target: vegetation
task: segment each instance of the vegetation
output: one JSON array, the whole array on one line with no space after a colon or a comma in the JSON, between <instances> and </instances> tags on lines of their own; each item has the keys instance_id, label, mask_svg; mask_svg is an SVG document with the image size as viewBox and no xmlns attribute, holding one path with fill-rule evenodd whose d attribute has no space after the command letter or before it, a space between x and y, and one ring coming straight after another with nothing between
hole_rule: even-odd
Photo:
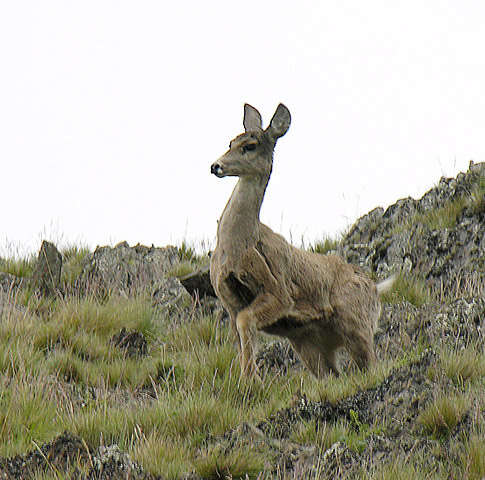
<instances>
[{"instance_id":1,"label":"vegetation","mask_svg":"<svg viewBox=\"0 0 485 480\"><path fill-rule=\"evenodd\" d=\"M470 398L466 395L456 395L450 396L446 394L441 396L436 399L429 405L423 411L418 418L418 421L422 426L426 433L436 438L441 438L447 436L456 426L470 407Z\"/></svg>"},{"instance_id":2,"label":"vegetation","mask_svg":"<svg viewBox=\"0 0 485 480\"><path fill-rule=\"evenodd\" d=\"M478 380L485 376L485 353L476 347L469 347L461 351L445 350L441 353L441 359L442 367L446 375L457 384L461 385L465 382Z\"/></svg>"},{"instance_id":3,"label":"vegetation","mask_svg":"<svg viewBox=\"0 0 485 480\"><path fill-rule=\"evenodd\" d=\"M261 470L262 457L246 455L243 449L226 455L213 448L204 448L207 437L221 435L245 421L264 418L288 402L302 375L296 374L272 379L270 386L241 378L229 326L218 323L213 316L195 315L176 327L153 307L149 297L125 298L113 296L102 302L75 296L54 300L46 314L36 315L37 303L31 297L24 312L10 310L2 312L0 326L0 455L6 457L32 450L34 445L51 440L65 430L80 436L91 448L114 443L127 452L149 472L176 478L185 472L195 469L208 478L231 474L235 478L240 475ZM121 328L142 334L148 342L148 355L130 357L112 341Z\"/></svg>"},{"instance_id":4,"label":"vegetation","mask_svg":"<svg viewBox=\"0 0 485 480\"><path fill-rule=\"evenodd\" d=\"M209 264L209 257L208 253L197 253L198 250L196 246L190 245L187 241L183 241L180 247L178 247L178 251L179 263L170 270L169 275L174 277L179 278L194 272ZM203 242L200 246L199 250L206 252L206 248Z\"/></svg>"},{"instance_id":5,"label":"vegetation","mask_svg":"<svg viewBox=\"0 0 485 480\"><path fill-rule=\"evenodd\" d=\"M190 472L203 478L297 478L298 470L286 473L282 465L297 465L298 458L309 458L314 470L306 478L320 478L328 473L327 453L338 444L357 460L385 439L391 450L368 468L361 465L360 479L428 478L483 478L485 471L484 417L485 357L481 338L463 345L452 339L433 346L420 336L411 342L404 318L396 319L393 330L395 350L383 339L378 346L379 361L365 373L347 364L339 377L331 375L319 383L303 368L293 367L287 371L265 368L261 380L241 378L232 330L220 312L181 302L178 316L171 317L170 310L158 308L147 293L129 297L111 294L99 298L81 295L76 281L90 255L87 248L72 246L62 251L64 266L62 284L65 295L50 299L40 298L26 286L8 308L0 308L0 474L2 459L39 450L40 446L67 431L83 440L87 453L114 443L147 473L175 480ZM393 305L406 300L418 308L433 298L421 279L399 275L392 290L383 299ZM183 243L171 275L180 276L207 264L208 256ZM28 278L34 269L34 258L0 259L0 270ZM122 331L139 335L146 343L146 349L132 352L116 340ZM35 472L34 479L70 478L70 473L49 462L49 470ZM391 447L402 432L398 428L405 428L406 441L412 447L406 455ZM336 248L336 241L326 239L310 247L313 252L325 253ZM390 407L383 416L369 416L370 406L377 401ZM417 365L426 354L432 360L423 363L426 375L414 383ZM394 391L390 383L402 375L405 388ZM85 473L90 465L80 459L74 467ZM318 410L339 412L323 420ZM410 417L396 418L395 408ZM282 426L279 414L291 419Z\"/></svg>"},{"instance_id":6,"label":"vegetation","mask_svg":"<svg viewBox=\"0 0 485 480\"><path fill-rule=\"evenodd\" d=\"M5 259L0 257L0 271L17 276L17 277L22 278L30 277L33 273L35 265L36 259L35 255L31 255L26 258L22 258L14 257Z\"/></svg>"},{"instance_id":7,"label":"vegetation","mask_svg":"<svg viewBox=\"0 0 485 480\"><path fill-rule=\"evenodd\" d=\"M312 245L310 245L308 249L313 252L322 254L326 254L337 249L339 242L337 238L326 236L321 240L316 242Z\"/></svg>"},{"instance_id":8,"label":"vegetation","mask_svg":"<svg viewBox=\"0 0 485 480\"><path fill-rule=\"evenodd\" d=\"M391 290L382 295L382 301L385 303L398 303L403 301L407 301L413 305L419 307L430 301L432 297L431 293L428 288L425 281L417 276L409 274L398 274Z\"/></svg>"},{"instance_id":9,"label":"vegetation","mask_svg":"<svg viewBox=\"0 0 485 480\"><path fill-rule=\"evenodd\" d=\"M463 469L467 478L471 480L480 480L484 478L485 474L485 437L481 431L480 434L474 434L465 441L465 448L461 455L461 458Z\"/></svg>"},{"instance_id":10,"label":"vegetation","mask_svg":"<svg viewBox=\"0 0 485 480\"><path fill-rule=\"evenodd\" d=\"M485 177L477 177L468 192L443 203L440 207L431 209L411 215L404 224L396 225L394 232L406 230L410 228L414 225L424 225L430 230L435 230L450 229L456 226L457 220L465 209L469 209L476 214L485 211Z\"/></svg>"}]
</instances>

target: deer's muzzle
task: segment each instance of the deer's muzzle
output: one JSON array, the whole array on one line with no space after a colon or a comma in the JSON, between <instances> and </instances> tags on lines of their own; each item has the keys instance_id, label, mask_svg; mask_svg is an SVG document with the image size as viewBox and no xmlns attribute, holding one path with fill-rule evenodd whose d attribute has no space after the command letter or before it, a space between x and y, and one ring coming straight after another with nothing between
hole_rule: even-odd
<instances>
[{"instance_id":1,"label":"deer's muzzle","mask_svg":"<svg viewBox=\"0 0 485 480\"><path fill-rule=\"evenodd\" d=\"M223 176L223 168L216 162L211 165L211 174L213 174L220 178Z\"/></svg>"}]
</instances>

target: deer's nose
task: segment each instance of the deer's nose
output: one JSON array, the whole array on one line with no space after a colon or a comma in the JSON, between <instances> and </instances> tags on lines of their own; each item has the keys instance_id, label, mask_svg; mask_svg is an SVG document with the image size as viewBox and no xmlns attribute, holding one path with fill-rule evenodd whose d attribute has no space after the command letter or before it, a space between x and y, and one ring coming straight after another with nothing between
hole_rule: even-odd
<instances>
[{"instance_id":1,"label":"deer's nose","mask_svg":"<svg viewBox=\"0 0 485 480\"><path fill-rule=\"evenodd\" d=\"M211 165L211 174L213 174L219 177L220 176L222 175L223 170L221 166L216 162Z\"/></svg>"}]
</instances>

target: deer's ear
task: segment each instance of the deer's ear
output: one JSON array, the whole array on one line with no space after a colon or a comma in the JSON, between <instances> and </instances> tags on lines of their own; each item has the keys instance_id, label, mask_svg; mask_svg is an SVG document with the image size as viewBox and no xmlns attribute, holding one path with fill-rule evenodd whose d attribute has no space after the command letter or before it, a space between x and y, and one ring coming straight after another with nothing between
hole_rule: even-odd
<instances>
[{"instance_id":1,"label":"deer's ear","mask_svg":"<svg viewBox=\"0 0 485 480\"><path fill-rule=\"evenodd\" d=\"M243 124L246 132L251 131L256 131L262 129L262 119L260 114L257 109L248 104L244 104L244 115Z\"/></svg>"},{"instance_id":2,"label":"deer's ear","mask_svg":"<svg viewBox=\"0 0 485 480\"><path fill-rule=\"evenodd\" d=\"M287 107L281 103L278 106L267 130L268 134L272 137L273 141L275 141L286 133L290 125L291 121L291 116L289 111Z\"/></svg>"}]
</instances>

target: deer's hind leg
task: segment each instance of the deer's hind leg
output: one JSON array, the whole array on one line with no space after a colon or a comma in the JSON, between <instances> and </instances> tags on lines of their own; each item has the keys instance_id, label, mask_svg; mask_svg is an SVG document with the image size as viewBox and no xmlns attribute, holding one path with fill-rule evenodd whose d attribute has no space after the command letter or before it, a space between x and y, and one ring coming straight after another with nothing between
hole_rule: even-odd
<instances>
[{"instance_id":1,"label":"deer's hind leg","mask_svg":"<svg viewBox=\"0 0 485 480\"><path fill-rule=\"evenodd\" d=\"M270 325L286 315L287 309L285 305L273 295L268 293L262 293L256 297L252 303L237 314L236 321L236 326L240 341L240 356L241 370L244 375L250 376L256 374L256 367L254 355L254 333L258 330Z\"/></svg>"},{"instance_id":2,"label":"deer's hind leg","mask_svg":"<svg viewBox=\"0 0 485 480\"><path fill-rule=\"evenodd\" d=\"M332 345L318 344L314 343L313 338L305 338L295 339L289 338L290 342L305 366L307 367L316 378L321 379L326 375L331 372L338 376L339 372L336 355L337 349L336 347Z\"/></svg>"}]
</instances>

